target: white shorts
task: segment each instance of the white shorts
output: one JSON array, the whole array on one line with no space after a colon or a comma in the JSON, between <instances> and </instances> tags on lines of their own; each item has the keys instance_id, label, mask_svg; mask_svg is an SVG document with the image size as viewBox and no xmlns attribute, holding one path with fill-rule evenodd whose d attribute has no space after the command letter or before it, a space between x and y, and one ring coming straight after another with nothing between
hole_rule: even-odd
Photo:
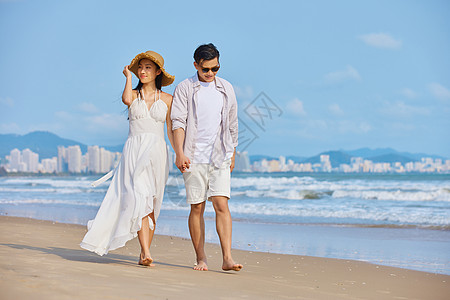
<instances>
[{"instance_id":1,"label":"white shorts","mask_svg":"<svg viewBox=\"0 0 450 300\"><path fill-rule=\"evenodd\" d=\"M230 199L230 189L231 173L230 171L231 159L226 159L220 168L217 168L210 164L197 163L191 164L189 170L183 174L186 190L186 199L188 204L196 204L201 203L213 196L224 196Z\"/></svg>"}]
</instances>

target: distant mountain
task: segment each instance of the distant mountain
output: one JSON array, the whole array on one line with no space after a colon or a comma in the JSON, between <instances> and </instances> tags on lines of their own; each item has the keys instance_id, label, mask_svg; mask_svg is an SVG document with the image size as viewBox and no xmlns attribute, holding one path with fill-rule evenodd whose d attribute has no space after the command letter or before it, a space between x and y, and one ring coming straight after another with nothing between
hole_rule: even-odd
<instances>
[{"instance_id":1,"label":"distant mountain","mask_svg":"<svg viewBox=\"0 0 450 300\"><path fill-rule=\"evenodd\" d=\"M22 150L28 148L34 152L39 154L39 158L50 158L57 155L57 146L66 146L79 145L82 152L86 152L87 146L84 144L71 140L62 138L52 133L43 131L36 131L24 135L10 134L0 134L0 156L3 157L9 154L12 149L16 148Z\"/></svg>"},{"instance_id":2,"label":"distant mountain","mask_svg":"<svg viewBox=\"0 0 450 300\"><path fill-rule=\"evenodd\" d=\"M320 155L325 154L330 156L330 162L333 167L337 167L341 164L349 164L351 160L351 157L362 157L363 159L372 161L376 163L389 163L400 162L403 164L410 162L420 161L421 158L426 157L439 158L445 160L446 158L440 156L418 153L399 152L394 149L390 148L380 148L376 149L363 148L355 150L347 151L342 150L336 151L332 151L324 152L316 156L311 157L303 161L306 163L316 163L320 162Z\"/></svg>"},{"instance_id":3,"label":"distant mountain","mask_svg":"<svg viewBox=\"0 0 450 300\"><path fill-rule=\"evenodd\" d=\"M337 167L341 164L350 164L352 156L344 152L340 151L327 151L329 152L324 152L317 155L304 160L303 163L312 163L312 164L316 163L320 163L320 156L323 155L329 155L330 162L333 167Z\"/></svg>"},{"instance_id":4,"label":"distant mountain","mask_svg":"<svg viewBox=\"0 0 450 300\"><path fill-rule=\"evenodd\" d=\"M250 163L252 163L256 161L260 161L264 159L269 160L274 160L274 159L278 160L279 158L280 157L276 157L265 155L250 155L250 157L249 155Z\"/></svg>"},{"instance_id":5,"label":"distant mountain","mask_svg":"<svg viewBox=\"0 0 450 300\"><path fill-rule=\"evenodd\" d=\"M266 161L275 160L279 160L279 156L277 157L265 155L249 155L250 163L252 163L256 161L260 161L264 159L268 160ZM286 156L286 162L287 164L288 160L292 160L295 163L301 163L304 159L305 161L306 157L296 156Z\"/></svg>"},{"instance_id":6,"label":"distant mountain","mask_svg":"<svg viewBox=\"0 0 450 300\"><path fill-rule=\"evenodd\" d=\"M297 163L312 163L310 164L320 163L320 155L329 155L332 167L337 167L341 164L351 164L351 157L362 157L363 159L372 161L376 163L389 163L400 162L403 164L410 162L420 161L422 157L442 158L443 160L448 159L440 156L418 153L399 152L391 148L382 148L376 149L362 148L360 149L347 151L343 150L323 152L317 155L307 158L296 156L287 156L285 160L291 159ZM275 157L264 155L251 155L250 157L251 163L264 159L268 160L279 159L279 157Z\"/></svg>"},{"instance_id":7,"label":"distant mountain","mask_svg":"<svg viewBox=\"0 0 450 300\"><path fill-rule=\"evenodd\" d=\"M286 163L288 160L292 160L295 163L300 163L306 159L307 159L307 157L299 156L287 156L286 159Z\"/></svg>"},{"instance_id":8,"label":"distant mountain","mask_svg":"<svg viewBox=\"0 0 450 300\"><path fill-rule=\"evenodd\" d=\"M22 150L28 148L34 152L39 154L39 159L57 156L57 147L62 146L66 147L75 145L79 145L83 154L87 151L87 145L73 140L62 138L50 132L42 131L36 131L24 135L10 134L0 134L0 158L10 154L10 151L15 148ZM123 146L115 146L103 147L108 150L116 152L121 152Z\"/></svg>"},{"instance_id":9,"label":"distant mountain","mask_svg":"<svg viewBox=\"0 0 450 300\"><path fill-rule=\"evenodd\" d=\"M376 162L386 162L390 163L397 162L405 163L413 161L418 161L423 157L439 158L444 160L448 159L442 156L419 153L399 152L391 148L378 148L376 149L364 148L353 150L341 150L324 152L312 157L290 156L286 156L286 162L290 159L297 163L320 163L320 155L325 154L330 156L330 161L333 167L337 167L341 164L349 164L351 157L359 157ZM40 159L45 158L50 158L57 155L57 146L64 146L79 145L83 154L87 151L87 145L73 140L62 138L50 132L42 131L36 131L24 135L10 134L0 134L0 159L9 154L12 149L16 148L20 150L29 149L39 154ZM269 160L279 159L279 156L259 155L250 155L250 163L264 159ZM113 152L122 152L123 145L115 146L99 146Z\"/></svg>"},{"instance_id":10,"label":"distant mountain","mask_svg":"<svg viewBox=\"0 0 450 300\"><path fill-rule=\"evenodd\" d=\"M397 151L391 148L379 148L375 149L365 148L359 148L361 149L351 150L339 150L346 153L354 157L361 157L365 158L372 157L380 156L388 154L398 153Z\"/></svg>"},{"instance_id":11,"label":"distant mountain","mask_svg":"<svg viewBox=\"0 0 450 300\"><path fill-rule=\"evenodd\" d=\"M447 159L441 156L422 153L399 152L394 149L390 148L378 148L376 149L364 148L353 150L339 150L345 152L352 156L357 157L361 157L366 159L373 160L371 158L377 157L381 157L385 155L399 155L405 158L405 157L413 159L409 161L419 161L423 157L431 157L435 159L437 158L442 159Z\"/></svg>"},{"instance_id":12,"label":"distant mountain","mask_svg":"<svg viewBox=\"0 0 450 300\"><path fill-rule=\"evenodd\" d=\"M419 159L412 158L408 156L403 155L394 153L390 154L386 154L372 157L368 157L367 159L376 163L389 162L400 162L403 164L410 162L419 161Z\"/></svg>"},{"instance_id":13,"label":"distant mountain","mask_svg":"<svg viewBox=\"0 0 450 300\"><path fill-rule=\"evenodd\" d=\"M123 150L123 146L125 145L118 145L114 146L99 146L102 147L109 151L114 152L122 152Z\"/></svg>"}]
</instances>

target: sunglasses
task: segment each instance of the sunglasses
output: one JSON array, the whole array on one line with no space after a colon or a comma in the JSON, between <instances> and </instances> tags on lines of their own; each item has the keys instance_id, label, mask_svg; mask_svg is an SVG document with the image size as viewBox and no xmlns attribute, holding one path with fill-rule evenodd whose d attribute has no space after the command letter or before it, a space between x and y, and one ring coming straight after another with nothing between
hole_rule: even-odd
<instances>
[{"instance_id":1,"label":"sunglasses","mask_svg":"<svg viewBox=\"0 0 450 300\"><path fill-rule=\"evenodd\" d=\"M208 68L202 68L202 72L204 73L208 73L210 70L214 73L218 72L218 71L220 68L220 66L214 66L216 67Z\"/></svg>"}]
</instances>

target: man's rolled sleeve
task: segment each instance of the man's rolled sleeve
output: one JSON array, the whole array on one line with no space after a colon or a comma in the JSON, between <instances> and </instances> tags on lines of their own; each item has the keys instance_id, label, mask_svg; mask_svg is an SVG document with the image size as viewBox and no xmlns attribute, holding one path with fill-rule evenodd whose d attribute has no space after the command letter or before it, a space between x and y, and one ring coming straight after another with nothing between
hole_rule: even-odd
<instances>
[{"instance_id":1,"label":"man's rolled sleeve","mask_svg":"<svg viewBox=\"0 0 450 300\"><path fill-rule=\"evenodd\" d=\"M185 87L180 83L176 88L174 92L172 106L171 111L172 129L173 131L179 128L186 130L187 118L187 92Z\"/></svg>"},{"instance_id":2,"label":"man's rolled sleeve","mask_svg":"<svg viewBox=\"0 0 450 300\"><path fill-rule=\"evenodd\" d=\"M231 85L231 92L229 93L230 105L231 105L230 110L229 117L230 131L233 144L233 146L235 149L238 145L238 110L236 97L234 91L234 90Z\"/></svg>"}]
</instances>

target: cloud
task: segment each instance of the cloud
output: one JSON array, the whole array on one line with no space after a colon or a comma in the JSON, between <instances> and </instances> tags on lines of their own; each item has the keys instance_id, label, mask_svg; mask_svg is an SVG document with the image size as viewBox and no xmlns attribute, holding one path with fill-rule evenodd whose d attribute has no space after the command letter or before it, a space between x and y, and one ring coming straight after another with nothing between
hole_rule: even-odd
<instances>
[{"instance_id":1,"label":"cloud","mask_svg":"<svg viewBox=\"0 0 450 300\"><path fill-rule=\"evenodd\" d=\"M94 104L86 102L82 102L84 103L79 104L77 108L80 111L86 113L97 113L99 110Z\"/></svg>"},{"instance_id":2,"label":"cloud","mask_svg":"<svg viewBox=\"0 0 450 300\"><path fill-rule=\"evenodd\" d=\"M58 111L54 113L54 114L56 118L65 121L70 121L78 118L75 117L75 116L68 112L64 111Z\"/></svg>"},{"instance_id":3,"label":"cloud","mask_svg":"<svg viewBox=\"0 0 450 300\"><path fill-rule=\"evenodd\" d=\"M391 102L386 102L380 110L383 114L398 117L411 117L417 115L430 115L431 112L429 108L422 107L409 105L405 103L402 101L398 101L393 103Z\"/></svg>"},{"instance_id":4,"label":"cloud","mask_svg":"<svg viewBox=\"0 0 450 300\"><path fill-rule=\"evenodd\" d=\"M412 90L408 88L401 89L399 93L404 96L410 99L417 98L417 93Z\"/></svg>"},{"instance_id":5,"label":"cloud","mask_svg":"<svg viewBox=\"0 0 450 300\"><path fill-rule=\"evenodd\" d=\"M359 130L364 133L365 133L369 132L372 128L372 127L369 123L365 122L360 122L358 125Z\"/></svg>"},{"instance_id":6,"label":"cloud","mask_svg":"<svg viewBox=\"0 0 450 300\"><path fill-rule=\"evenodd\" d=\"M14 100L8 97L4 98L0 98L0 104L1 106L12 107L14 106Z\"/></svg>"},{"instance_id":7,"label":"cloud","mask_svg":"<svg viewBox=\"0 0 450 300\"><path fill-rule=\"evenodd\" d=\"M250 86L241 87L239 86L234 85L233 88L234 86L235 93L238 99L240 98L245 99L253 99L254 95L253 88Z\"/></svg>"},{"instance_id":8,"label":"cloud","mask_svg":"<svg viewBox=\"0 0 450 300\"><path fill-rule=\"evenodd\" d=\"M401 40L397 40L388 34L382 33L369 33L371 34L367 34L359 36L358 38L367 44L367 45L379 48L392 49L397 49L401 48L402 44Z\"/></svg>"},{"instance_id":9,"label":"cloud","mask_svg":"<svg viewBox=\"0 0 450 300\"><path fill-rule=\"evenodd\" d=\"M49 131L55 133L57 133L67 127L72 128L70 129L76 128L76 124L74 127L74 124L63 121L63 122L43 123L34 123L28 126L27 131L27 132L38 131Z\"/></svg>"},{"instance_id":10,"label":"cloud","mask_svg":"<svg viewBox=\"0 0 450 300\"><path fill-rule=\"evenodd\" d=\"M59 111L55 113L56 119L53 124L42 124L38 127L49 128L55 131L64 132L71 132L75 130L77 131L79 135L92 135L92 133L112 134L119 133L125 133L128 129L126 114L117 114L111 113L93 114L87 115L86 113L82 113L75 111L73 112Z\"/></svg>"},{"instance_id":11,"label":"cloud","mask_svg":"<svg viewBox=\"0 0 450 300\"><path fill-rule=\"evenodd\" d=\"M339 116L343 115L344 113L343 111L338 104L330 104L332 105L328 106L328 110L333 114Z\"/></svg>"},{"instance_id":12,"label":"cloud","mask_svg":"<svg viewBox=\"0 0 450 300\"><path fill-rule=\"evenodd\" d=\"M450 90L443 86L437 83L432 83L428 85L428 87L433 96L440 100L449 100L450 98Z\"/></svg>"},{"instance_id":13,"label":"cloud","mask_svg":"<svg viewBox=\"0 0 450 300\"><path fill-rule=\"evenodd\" d=\"M331 72L325 75L325 80L330 83L337 83L349 80L353 80L360 81L361 77L357 70L351 66L347 66L345 70L335 71L336 72Z\"/></svg>"},{"instance_id":14,"label":"cloud","mask_svg":"<svg viewBox=\"0 0 450 300\"><path fill-rule=\"evenodd\" d=\"M365 134L369 132L373 129L372 125L365 121L351 120L341 120L339 121L327 119L328 120L314 119L309 119L307 120L301 120L301 125L297 130L304 136L314 137L315 136L330 136L336 137L337 134L345 135L348 134Z\"/></svg>"},{"instance_id":15,"label":"cloud","mask_svg":"<svg viewBox=\"0 0 450 300\"><path fill-rule=\"evenodd\" d=\"M397 122L395 122L393 123L388 125L388 127L390 130L392 129L396 131L412 131L416 129L415 125L410 123L409 124Z\"/></svg>"},{"instance_id":16,"label":"cloud","mask_svg":"<svg viewBox=\"0 0 450 300\"><path fill-rule=\"evenodd\" d=\"M286 106L287 110L287 111L300 116L304 116L306 115L306 111L304 109L303 102L298 99L299 98L294 98L294 99L288 102Z\"/></svg>"},{"instance_id":17,"label":"cloud","mask_svg":"<svg viewBox=\"0 0 450 300\"><path fill-rule=\"evenodd\" d=\"M342 121L335 122L331 121L330 127L333 128L342 134L346 134L350 133L355 134L363 134L367 133L372 130L372 126L368 123L364 121L359 121L346 120Z\"/></svg>"},{"instance_id":18,"label":"cloud","mask_svg":"<svg viewBox=\"0 0 450 300\"><path fill-rule=\"evenodd\" d=\"M85 119L86 123L86 127L96 131L113 131L117 130L128 129L127 121L125 116L120 114L111 114L106 113L98 115L92 116L87 116Z\"/></svg>"},{"instance_id":19,"label":"cloud","mask_svg":"<svg viewBox=\"0 0 450 300\"><path fill-rule=\"evenodd\" d=\"M7 134L14 133L20 133L21 131L20 126L16 123L2 123L4 124L0 124L0 132L3 133Z\"/></svg>"}]
</instances>

